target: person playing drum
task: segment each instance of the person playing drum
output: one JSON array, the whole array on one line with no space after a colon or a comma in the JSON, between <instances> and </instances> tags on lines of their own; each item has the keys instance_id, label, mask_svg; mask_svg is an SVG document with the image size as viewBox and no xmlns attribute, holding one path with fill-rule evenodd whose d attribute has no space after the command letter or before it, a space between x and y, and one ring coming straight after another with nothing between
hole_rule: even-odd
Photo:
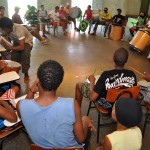
<instances>
[{"instance_id":1,"label":"person playing drum","mask_svg":"<svg viewBox=\"0 0 150 150\"><path fill-rule=\"evenodd\" d=\"M96 33L98 25L102 25L109 26L109 25L112 20L111 14L108 12L108 8L106 7L105 6L104 10L100 16L101 18L102 19L98 21L95 25L93 31L94 29L94 32L90 34L92 35L96 35ZM106 36L107 28L105 28L104 35L105 38Z\"/></svg>"},{"instance_id":2,"label":"person playing drum","mask_svg":"<svg viewBox=\"0 0 150 150\"><path fill-rule=\"evenodd\" d=\"M136 26L134 26L129 29L131 37L133 38L134 36L134 31L138 31L146 22L146 13L144 12L140 12L140 13L137 19L137 23Z\"/></svg>"},{"instance_id":3,"label":"person playing drum","mask_svg":"<svg viewBox=\"0 0 150 150\"><path fill-rule=\"evenodd\" d=\"M85 16L86 16L85 20L89 22L89 29L88 33L89 35L91 30L92 24L92 14L91 5L89 5L88 4L87 9L84 14L83 16L83 20Z\"/></svg>"},{"instance_id":4,"label":"person playing drum","mask_svg":"<svg viewBox=\"0 0 150 150\"><path fill-rule=\"evenodd\" d=\"M122 11L119 7L117 10L117 14L113 16L112 21L112 25L118 26L122 26L125 20L124 16L120 14L122 13ZM105 28L106 32L108 29L108 38L111 31L111 24L110 26L106 25L106 30ZM123 36L124 30L122 30L122 38Z\"/></svg>"},{"instance_id":5,"label":"person playing drum","mask_svg":"<svg viewBox=\"0 0 150 150\"><path fill-rule=\"evenodd\" d=\"M67 1L66 6L64 9L65 10L68 21L72 21L74 24L74 28L76 31L80 31L76 26L76 18L72 18L70 15L70 3L68 2Z\"/></svg>"},{"instance_id":6,"label":"person playing drum","mask_svg":"<svg viewBox=\"0 0 150 150\"><path fill-rule=\"evenodd\" d=\"M22 67L22 73L24 73L24 76L25 82L29 81L29 78L28 71L30 67L30 62L31 52L33 44L32 42L33 38L29 31L26 28L19 24L13 24L12 20L6 17L2 17L4 18L0 19L0 27L2 31L3 34L7 35L10 39L12 42L13 40L13 46L8 46L6 42L3 40L2 39L0 43L3 47L4 46L5 49L12 50L11 55L11 59L14 61L21 63Z\"/></svg>"}]
</instances>

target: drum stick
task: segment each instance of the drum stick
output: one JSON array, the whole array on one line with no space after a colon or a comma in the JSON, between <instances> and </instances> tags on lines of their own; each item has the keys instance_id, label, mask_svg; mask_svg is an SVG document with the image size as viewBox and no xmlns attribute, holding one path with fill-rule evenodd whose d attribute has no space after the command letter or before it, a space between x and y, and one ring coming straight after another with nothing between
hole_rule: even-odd
<instances>
[{"instance_id":1,"label":"drum stick","mask_svg":"<svg viewBox=\"0 0 150 150\"><path fill-rule=\"evenodd\" d=\"M95 75L96 71L96 67L93 72L93 75Z\"/></svg>"},{"instance_id":2,"label":"drum stick","mask_svg":"<svg viewBox=\"0 0 150 150\"><path fill-rule=\"evenodd\" d=\"M146 76L137 70L131 67L130 67L132 70L136 72L142 76Z\"/></svg>"}]
</instances>

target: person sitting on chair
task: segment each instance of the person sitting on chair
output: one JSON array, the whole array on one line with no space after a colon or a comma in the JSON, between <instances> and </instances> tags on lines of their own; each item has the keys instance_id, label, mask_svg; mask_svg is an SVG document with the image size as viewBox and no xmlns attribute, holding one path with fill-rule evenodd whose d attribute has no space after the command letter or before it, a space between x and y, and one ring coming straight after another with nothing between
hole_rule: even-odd
<instances>
[{"instance_id":1,"label":"person sitting on chair","mask_svg":"<svg viewBox=\"0 0 150 150\"><path fill-rule=\"evenodd\" d=\"M57 27L60 25L62 26L64 34L65 36L67 34L66 29L66 22L62 21L60 21L61 15L60 17L59 10L59 6L56 6L55 9L56 10L54 10L49 13L49 17L52 19L51 23L54 29L54 35L55 37L55 32Z\"/></svg>"},{"instance_id":2,"label":"person sitting on chair","mask_svg":"<svg viewBox=\"0 0 150 150\"><path fill-rule=\"evenodd\" d=\"M11 122L16 122L17 120L17 116L14 109L11 107L10 106L8 102L4 100L2 100L4 99L0 97L0 119L3 118L1 119L5 119ZM0 96L1 96L6 92L10 89L8 88L6 88L10 86L8 84L4 84L0 86ZM19 90L20 87L15 85L11 84L11 87L10 88L15 92L15 95L18 94ZM7 64L2 61L0 61L0 75L2 71L3 73L3 69L4 69L6 65Z\"/></svg>"},{"instance_id":3,"label":"person sitting on chair","mask_svg":"<svg viewBox=\"0 0 150 150\"><path fill-rule=\"evenodd\" d=\"M117 15L114 15L112 19L112 25L118 26L122 26L124 21L125 21L125 19L123 15L121 15L122 11L122 10L118 8L117 11ZM105 29L107 33L107 29L109 28L108 33L108 38L111 31L111 25L107 26L106 24L106 29ZM123 36L124 30L123 28L122 36Z\"/></svg>"},{"instance_id":4,"label":"person sitting on chair","mask_svg":"<svg viewBox=\"0 0 150 150\"><path fill-rule=\"evenodd\" d=\"M81 107L82 100L84 95L86 95L83 93L88 93L87 96L92 101L101 101L103 98L103 100L106 98L107 90L113 88L117 88L132 87L136 85L137 85L136 75L131 71L124 68L125 65L128 59L128 51L124 48L119 48L114 52L113 59L115 65L115 69L111 70L105 71L101 74L96 84L94 75L90 75L88 78L90 82L90 84L88 83L77 83L76 85L75 94L75 98L78 102ZM107 109L110 113L112 109L112 104L110 104L111 107Z\"/></svg>"},{"instance_id":5,"label":"person sitting on chair","mask_svg":"<svg viewBox=\"0 0 150 150\"><path fill-rule=\"evenodd\" d=\"M142 29L142 27L146 22L146 13L144 12L140 12L140 13L137 19L137 23L136 26L131 27L129 30L132 38L134 37L134 32L139 30L141 27Z\"/></svg>"},{"instance_id":6,"label":"person sitting on chair","mask_svg":"<svg viewBox=\"0 0 150 150\"><path fill-rule=\"evenodd\" d=\"M103 145L99 145L99 147L95 150L117 150L115 149L122 150L140 150L142 145L142 136L140 128L138 126L142 119L143 113L142 114L142 109L140 103L135 100L128 98L121 98L117 100L113 107L112 114L112 116L113 120L117 122L117 130L110 134L106 135L103 144L101 143Z\"/></svg>"},{"instance_id":7,"label":"person sitting on chair","mask_svg":"<svg viewBox=\"0 0 150 150\"><path fill-rule=\"evenodd\" d=\"M37 72L37 79L32 86L29 91L27 95L26 99L22 100L17 103L17 110L21 117L23 123L29 135L32 140L36 145L46 149L51 148L62 148L73 147L77 146L82 147L82 142L84 142L87 133L88 127L92 127L92 122L87 116L83 117L83 125L82 122L81 111L77 101L72 98L68 98L58 97L56 94L57 89L60 85L63 79L64 75L64 71L62 66L57 62L53 60L47 60L40 65ZM39 90L39 97L34 100L34 94Z\"/></svg>"},{"instance_id":8,"label":"person sitting on chair","mask_svg":"<svg viewBox=\"0 0 150 150\"><path fill-rule=\"evenodd\" d=\"M89 35L91 30L92 24L92 14L91 5L88 5L87 9L84 14L83 16L83 20L85 16L86 16L85 20L89 22L89 29L88 33Z\"/></svg>"},{"instance_id":9,"label":"person sitting on chair","mask_svg":"<svg viewBox=\"0 0 150 150\"><path fill-rule=\"evenodd\" d=\"M94 30L93 28L94 32L90 34L92 35L96 35L96 33L98 25L102 25L109 26L110 23L112 18L111 19L111 15L108 11L108 9L106 6L104 9L104 13L103 11L101 15L100 14L101 20L99 20L96 24L95 22ZM106 37L107 28L105 26L104 37Z\"/></svg>"}]
</instances>

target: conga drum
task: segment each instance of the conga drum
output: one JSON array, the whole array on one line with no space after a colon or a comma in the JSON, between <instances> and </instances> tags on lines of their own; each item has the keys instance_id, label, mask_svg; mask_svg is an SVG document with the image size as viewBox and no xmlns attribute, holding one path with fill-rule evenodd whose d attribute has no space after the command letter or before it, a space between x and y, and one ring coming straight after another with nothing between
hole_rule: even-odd
<instances>
[{"instance_id":1,"label":"conga drum","mask_svg":"<svg viewBox=\"0 0 150 150\"><path fill-rule=\"evenodd\" d=\"M144 52L145 47L146 47L150 40L150 36L149 32L148 32L145 30L139 30L130 42L129 44L135 48L133 49L135 49L142 52L143 50Z\"/></svg>"},{"instance_id":2,"label":"conga drum","mask_svg":"<svg viewBox=\"0 0 150 150\"><path fill-rule=\"evenodd\" d=\"M122 37L123 27L121 26L112 25L111 27L111 31L109 37L113 40L117 40L115 41L122 39Z\"/></svg>"},{"instance_id":3,"label":"conga drum","mask_svg":"<svg viewBox=\"0 0 150 150\"><path fill-rule=\"evenodd\" d=\"M77 7L72 7L70 10L69 16L72 18L80 18L82 14L82 12L80 8L76 6Z\"/></svg>"},{"instance_id":4,"label":"conga drum","mask_svg":"<svg viewBox=\"0 0 150 150\"><path fill-rule=\"evenodd\" d=\"M21 64L17 62L9 60L4 60L2 61L6 62L7 65L6 69L7 71L7 67L9 68L8 71L5 72L13 71L17 71L15 72L19 73L19 71L21 68Z\"/></svg>"}]
</instances>

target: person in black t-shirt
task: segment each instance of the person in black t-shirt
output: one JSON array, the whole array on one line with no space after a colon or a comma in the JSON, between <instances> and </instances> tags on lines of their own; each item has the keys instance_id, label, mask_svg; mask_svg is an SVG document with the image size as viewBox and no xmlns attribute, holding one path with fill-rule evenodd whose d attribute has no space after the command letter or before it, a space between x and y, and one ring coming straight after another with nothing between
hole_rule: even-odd
<instances>
[{"instance_id":1,"label":"person in black t-shirt","mask_svg":"<svg viewBox=\"0 0 150 150\"><path fill-rule=\"evenodd\" d=\"M122 11L121 9L117 9L117 13L118 11L117 15L114 15L113 18L113 24L116 25L122 25L124 20L125 20L124 16L121 15Z\"/></svg>"},{"instance_id":2,"label":"person in black t-shirt","mask_svg":"<svg viewBox=\"0 0 150 150\"><path fill-rule=\"evenodd\" d=\"M124 70L124 66L128 59L128 52L127 50L123 48L120 48L116 50L113 56L113 58L115 65L115 69L103 72L96 83L95 85L95 79L94 75L90 75L88 78L90 82L90 84L86 83L77 83L76 85L75 98L78 102L80 106L81 105L83 96L86 90L87 95L90 99L92 101L100 100L102 98L106 98L107 90L113 88L119 88L128 87L132 87L137 85L137 81L136 76L132 71L125 69ZM87 88L82 88L85 87Z\"/></svg>"},{"instance_id":3,"label":"person in black t-shirt","mask_svg":"<svg viewBox=\"0 0 150 150\"><path fill-rule=\"evenodd\" d=\"M114 25L117 26L123 26L124 20L125 22L125 18L122 14L121 16L122 10L121 9L117 9L117 15L114 15L112 19L112 21L113 19L112 24L107 27L108 29L108 36L109 38L109 33L110 35L112 25ZM122 34L123 36L124 33L124 28Z\"/></svg>"}]
</instances>

